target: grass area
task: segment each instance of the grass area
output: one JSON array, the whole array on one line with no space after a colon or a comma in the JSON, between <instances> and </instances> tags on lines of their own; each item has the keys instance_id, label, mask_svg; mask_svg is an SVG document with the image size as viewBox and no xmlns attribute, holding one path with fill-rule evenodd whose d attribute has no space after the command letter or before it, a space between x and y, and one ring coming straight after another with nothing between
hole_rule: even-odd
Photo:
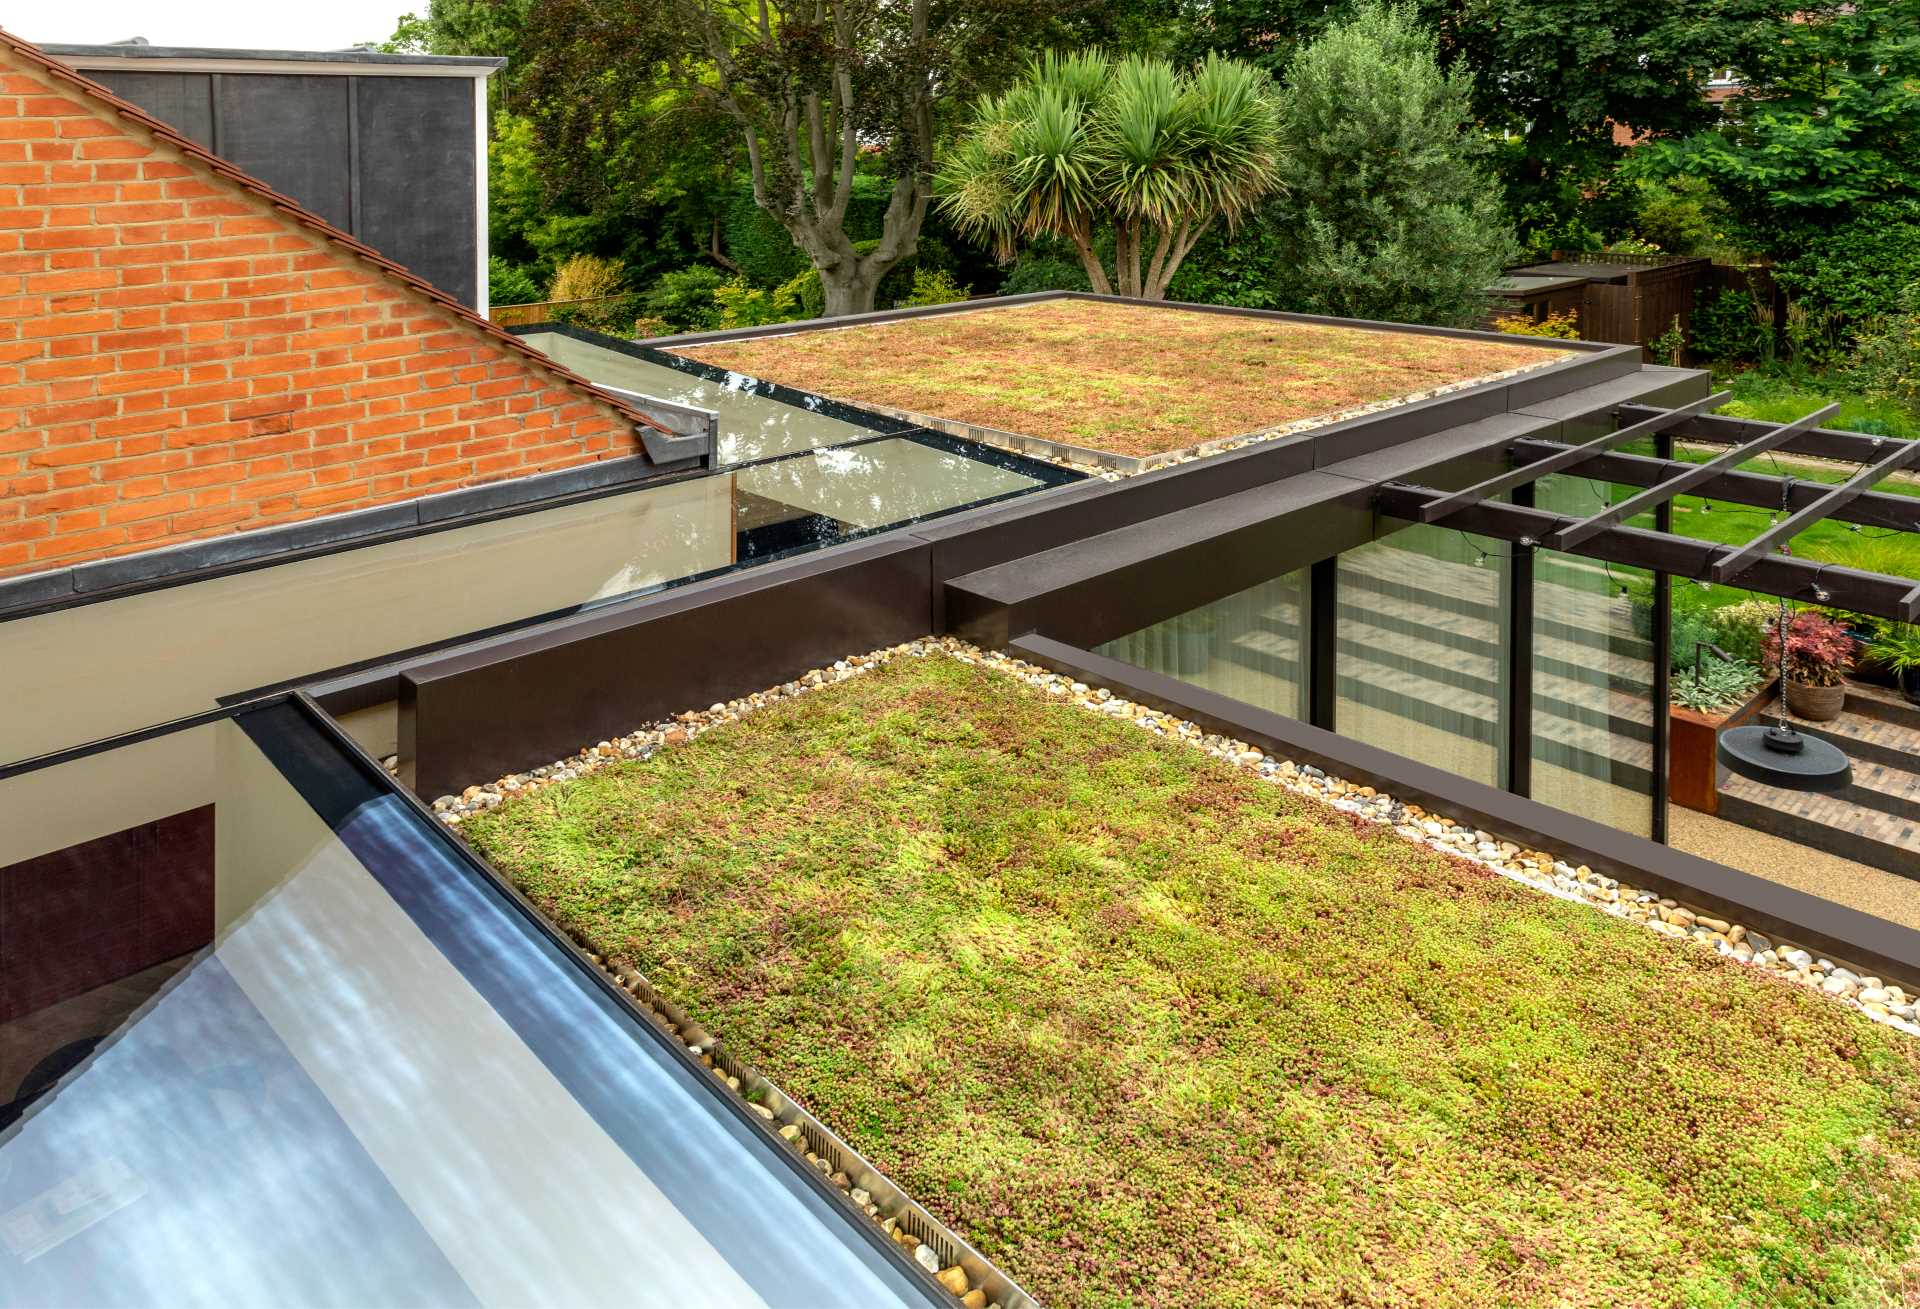
<instances>
[{"instance_id":1,"label":"grass area","mask_svg":"<svg viewBox=\"0 0 1920 1309\"><path fill-rule=\"evenodd\" d=\"M1165 452L1398 397L1558 357L1536 346L1290 323L1244 316L1072 301L995 308L968 313L691 347L679 352L729 369L857 403L863 402L1135 456Z\"/></svg>"},{"instance_id":2,"label":"grass area","mask_svg":"<svg viewBox=\"0 0 1920 1309\"><path fill-rule=\"evenodd\" d=\"M1000 675L940 657L908 660L469 820L465 834L562 926L650 978L1051 1306L1867 1306L1920 1298L1920 1045L1811 994L1511 883L1294 796L1201 753L1045 697Z\"/></svg>"},{"instance_id":3,"label":"grass area","mask_svg":"<svg viewBox=\"0 0 1920 1309\"><path fill-rule=\"evenodd\" d=\"M1754 370L1715 380L1717 385L1732 389L1732 399L1715 412L1731 416L1777 423L1789 422L1837 400L1842 405L1838 414L1822 423L1825 427L1920 440L1920 413L1897 399L1867 396L1814 378L1800 384L1779 375Z\"/></svg>"}]
</instances>

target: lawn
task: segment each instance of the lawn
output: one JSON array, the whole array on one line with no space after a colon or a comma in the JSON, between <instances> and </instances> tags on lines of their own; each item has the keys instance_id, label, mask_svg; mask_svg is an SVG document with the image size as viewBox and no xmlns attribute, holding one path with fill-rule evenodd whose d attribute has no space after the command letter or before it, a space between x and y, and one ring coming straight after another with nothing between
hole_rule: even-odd
<instances>
[{"instance_id":1,"label":"lawn","mask_svg":"<svg viewBox=\"0 0 1920 1309\"><path fill-rule=\"evenodd\" d=\"M1250 317L1081 301L1057 301L690 347L679 352L728 369L857 403L868 403L1131 456L1156 454L1338 412L1561 357L1537 346L1313 325Z\"/></svg>"},{"instance_id":2,"label":"lawn","mask_svg":"<svg viewBox=\"0 0 1920 1309\"><path fill-rule=\"evenodd\" d=\"M563 927L652 981L1051 1306L1884 1305L1920 1296L1920 1045L1830 1001L1407 842L1211 758L954 659L904 659L679 744L470 818L463 832Z\"/></svg>"}]
</instances>

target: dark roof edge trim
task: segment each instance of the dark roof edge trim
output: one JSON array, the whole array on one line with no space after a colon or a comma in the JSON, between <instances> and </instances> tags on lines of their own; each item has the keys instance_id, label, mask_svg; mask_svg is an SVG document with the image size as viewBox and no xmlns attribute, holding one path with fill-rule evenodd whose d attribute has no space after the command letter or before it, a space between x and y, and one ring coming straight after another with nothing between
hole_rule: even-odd
<instances>
[{"instance_id":1,"label":"dark roof edge trim","mask_svg":"<svg viewBox=\"0 0 1920 1309\"><path fill-rule=\"evenodd\" d=\"M538 512L594 498L682 480L699 473L704 454L664 467L639 454L444 491L406 500L153 549L0 580L0 623L53 610L192 582L520 514Z\"/></svg>"},{"instance_id":2,"label":"dark roof edge trim","mask_svg":"<svg viewBox=\"0 0 1920 1309\"><path fill-rule=\"evenodd\" d=\"M352 49L330 51L78 43L41 43L38 48L77 67L110 67L119 62L180 61L233 63L260 62L359 66L356 70L369 75L404 75L407 71L458 70L457 75L487 77L508 65L506 58L496 57L398 53Z\"/></svg>"}]
</instances>

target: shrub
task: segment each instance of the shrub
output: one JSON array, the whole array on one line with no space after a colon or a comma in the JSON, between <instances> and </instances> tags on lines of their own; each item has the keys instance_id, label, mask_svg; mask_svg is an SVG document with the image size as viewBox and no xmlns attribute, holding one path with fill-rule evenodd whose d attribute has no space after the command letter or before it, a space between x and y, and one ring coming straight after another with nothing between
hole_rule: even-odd
<instances>
[{"instance_id":1,"label":"shrub","mask_svg":"<svg viewBox=\"0 0 1920 1309\"><path fill-rule=\"evenodd\" d=\"M621 295L627 292L624 268L619 261L585 253L572 256L559 266L548 289L547 299L554 301L590 300Z\"/></svg>"},{"instance_id":2,"label":"shrub","mask_svg":"<svg viewBox=\"0 0 1920 1309\"><path fill-rule=\"evenodd\" d=\"M1000 295L1014 295L1050 290L1090 291L1091 284L1088 274L1079 261L1052 255L1023 252L1016 260L1011 271L999 289Z\"/></svg>"},{"instance_id":3,"label":"shrub","mask_svg":"<svg viewBox=\"0 0 1920 1309\"><path fill-rule=\"evenodd\" d=\"M1865 206L1849 221L1828 229L1809 232L1801 253L1780 263L1775 271L1781 285L1806 314L1817 317L1835 316L1842 334L1861 329L1874 320L1899 310L1902 292L1920 278L1920 199L1902 199Z\"/></svg>"},{"instance_id":4,"label":"shrub","mask_svg":"<svg viewBox=\"0 0 1920 1309\"><path fill-rule=\"evenodd\" d=\"M718 326L723 329L758 326L791 321L801 316L801 302L798 284L802 277L797 277L770 291L749 285L744 278L737 277L716 288L712 296L718 308Z\"/></svg>"},{"instance_id":5,"label":"shrub","mask_svg":"<svg viewBox=\"0 0 1920 1309\"><path fill-rule=\"evenodd\" d=\"M1708 611L1709 633L1705 638L1720 646L1736 659L1751 664L1758 664L1763 657L1768 626L1777 617L1778 605L1765 600L1751 599ZM1688 654L1690 659L1693 648L1689 645Z\"/></svg>"},{"instance_id":6,"label":"shrub","mask_svg":"<svg viewBox=\"0 0 1920 1309\"><path fill-rule=\"evenodd\" d=\"M527 269L511 263L502 256L490 256L488 263L489 303L493 305L509 305L535 303L543 299L538 284Z\"/></svg>"},{"instance_id":7,"label":"shrub","mask_svg":"<svg viewBox=\"0 0 1920 1309\"><path fill-rule=\"evenodd\" d=\"M1676 367L1682 364L1687 342L1686 333L1677 314L1672 317L1668 330L1648 343L1647 348L1652 354L1656 362L1665 362Z\"/></svg>"},{"instance_id":8,"label":"shrub","mask_svg":"<svg viewBox=\"0 0 1920 1309\"><path fill-rule=\"evenodd\" d=\"M1867 652L1889 670L1897 674L1920 672L1920 625L1906 624L1889 624L1866 646Z\"/></svg>"},{"instance_id":9,"label":"shrub","mask_svg":"<svg viewBox=\"0 0 1920 1309\"><path fill-rule=\"evenodd\" d=\"M1642 255L1655 255L1665 253L1660 245L1643 237L1635 236L1627 236L1606 244L1602 249L1608 253Z\"/></svg>"},{"instance_id":10,"label":"shrub","mask_svg":"<svg viewBox=\"0 0 1920 1309\"><path fill-rule=\"evenodd\" d=\"M1762 359L1771 353L1772 337L1770 306L1763 306L1749 291L1724 288L1704 297L1696 303L1691 321L1693 351L1702 358L1727 362L1749 362ZM1768 309L1764 322L1758 310Z\"/></svg>"},{"instance_id":11,"label":"shrub","mask_svg":"<svg viewBox=\"0 0 1920 1309\"><path fill-rule=\"evenodd\" d=\"M1792 616L1787 626L1785 671L1789 680L1811 686L1834 686L1840 684L1854 662L1855 644L1842 625L1816 612L1803 611ZM1762 653L1767 667L1777 666L1779 658L1779 625L1777 619L1767 632Z\"/></svg>"},{"instance_id":12,"label":"shrub","mask_svg":"<svg viewBox=\"0 0 1920 1309\"><path fill-rule=\"evenodd\" d=\"M1342 316L1440 324L1470 325L1485 311L1485 291L1517 248L1485 156L1489 147L1472 108L1472 76L1458 63L1443 72L1434 33L1420 25L1413 9L1369 2L1303 49L1289 66L1283 109L1284 182L1285 243L1273 270L1276 296L1285 307Z\"/></svg>"},{"instance_id":13,"label":"shrub","mask_svg":"<svg viewBox=\"0 0 1920 1309\"><path fill-rule=\"evenodd\" d=\"M1496 317L1492 321L1492 326L1498 331L1516 335L1562 339L1580 339L1579 317L1576 311L1569 310L1563 313L1550 313L1537 321L1526 312Z\"/></svg>"},{"instance_id":14,"label":"shrub","mask_svg":"<svg viewBox=\"0 0 1920 1309\"><path fill-rule=\"evenodd\" d=\"M1920 402L1920 283L1903 290L1897 310L1877 320L1861 334L1850 372L1852 380L1869 394L1909 403Z\"/></svg>"},{"instance_id":15,"label":"shrub","mask_svg":"<svg viewBox=\"0 0 1920 1309\"><path fill-rule=\"evenodd\" d=\"M642 299L644 311L648 316L667 322L676 331L704 330L717 325L721 312L714 293L728 281L719 270L709 265L695 265L662 276Z\"/></svg>"},{"instance_id":16,"label":"shrub","mask_svg":"<svg viewBox=\"0 0 1920 1309\"><path fill-rule=\"evenodd\" d=\"M1640 182L1631 193L1636 205L1634 227L1639 236L1660 250L1689 255L1708 255L1724 251L1728 244L1727 232L1732 216L1724 201L1706 180L1682 175L1663 180Z\"/></svg>"},{"instance_id":17,"label":"shrub","mask_svg":"<svg viewBox=\"0 0 1920 1309\"><path fill-rule=\"evenodd\" d=\"M957 285L950 274L943 270L922 268L914 271L912 285L912 292L903 303L909 306L937 305L965 301L969 294L966 288Z\"/></svg>"},{"instance_id":18,"label":"shrub","mask_svg":"<svg viewBox=\"0 0 1920 1309\"><path fill-rule=\"evenodd\" d=\"M776 294L790 295L798 311L798 317L805 319L819 318L824 315L824 290L817 270L809 266L781 285Z\"/></svg>"}]
</instances>

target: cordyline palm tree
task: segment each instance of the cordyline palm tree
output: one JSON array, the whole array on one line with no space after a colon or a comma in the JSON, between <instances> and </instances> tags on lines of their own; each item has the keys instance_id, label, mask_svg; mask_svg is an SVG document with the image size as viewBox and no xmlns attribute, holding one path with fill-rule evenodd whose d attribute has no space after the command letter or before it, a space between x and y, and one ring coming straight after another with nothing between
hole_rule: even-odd
<instances>
[{"instance_id":1,"label":"cordyline palm tree","mask_svg":"<svg viewBox=\"0 0 1920 1309\"><path fill-rule=\"evenodd\" d=\"M1116 61L1096 51L1063 55L1051 52L1031 65L1024 80L1004 95L979 100L970 123L936 180L942 208L962 231L990 240L1003 260L1012 258L1019 241L1046 233L1073 242L1095 291L1158 300L1198 238L1217 220L1233 226L1253 205L1279 188L1279 115L1270 76L1249 65L1214 55L1184 74L1164 61L1132 57ZM1095 231L1110 222L1115 245L1112 277L1094 247Z\"/></svg>"}]
</instances>

